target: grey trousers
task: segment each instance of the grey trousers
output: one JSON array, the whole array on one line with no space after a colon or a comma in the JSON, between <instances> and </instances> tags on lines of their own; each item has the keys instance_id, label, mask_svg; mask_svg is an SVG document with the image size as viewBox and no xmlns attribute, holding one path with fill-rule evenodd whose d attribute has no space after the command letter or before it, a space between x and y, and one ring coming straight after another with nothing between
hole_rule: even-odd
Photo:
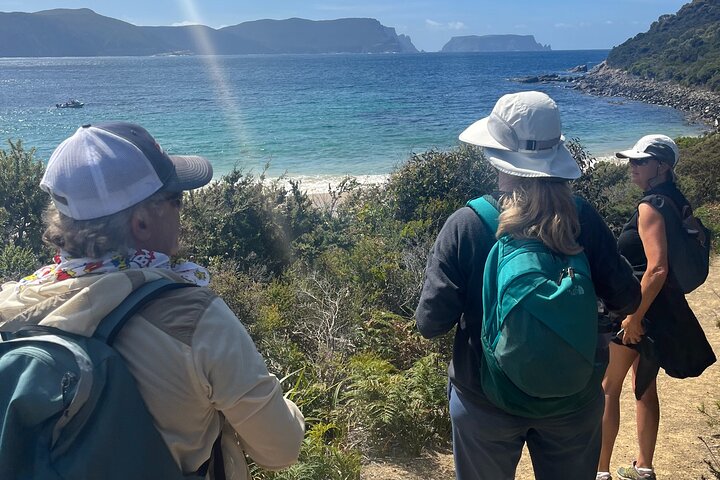
<instances>
[{"instance_id":1,"label":"grey trousers","mask_svg":"<svg viewBox=\"0 0 720 480\"><path fill-rule=\"evenodd\" d=\"M594 480L601 447L601 426L604 407L604 395L599 387L597 401L572 414L539 419L532 419L511 415L493 406L482 406L462 396L455 388L451 388L450 399L450 413L452 422L454 459L457 480L513 480L525 442L530 453L536 480L566 479L581 480Z\"/></svg>"}]
</instances>

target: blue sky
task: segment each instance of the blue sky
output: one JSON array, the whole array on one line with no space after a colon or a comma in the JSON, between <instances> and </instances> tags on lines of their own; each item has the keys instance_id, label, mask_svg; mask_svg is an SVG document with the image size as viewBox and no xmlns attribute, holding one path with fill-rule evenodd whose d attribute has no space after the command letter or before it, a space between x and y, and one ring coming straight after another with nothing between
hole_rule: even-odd
<instances>
[{"instance_id":1,"label":"blue sky","mask_svg":"<svg viewBox=\"0 0 720 480\"><path fill-rule=\"evenodd\" d=\"M264 18L282 19L296 17L318 20L352 17L372 17L401 33L409 35L417 48L429 51L437 51L453 36L499 34L532 34L539 43L552 45L553 50L610 48L637 34L645 31L661 15L676 12L687 1L679 0L403 0L205 0L126 0L120 1L56 0L0 0L0 12L22 11L29 12L55 8L90 8L98 13L139 25L178 25L192 23L200 23L216 28Z\"/></svg>"}]
</instances>

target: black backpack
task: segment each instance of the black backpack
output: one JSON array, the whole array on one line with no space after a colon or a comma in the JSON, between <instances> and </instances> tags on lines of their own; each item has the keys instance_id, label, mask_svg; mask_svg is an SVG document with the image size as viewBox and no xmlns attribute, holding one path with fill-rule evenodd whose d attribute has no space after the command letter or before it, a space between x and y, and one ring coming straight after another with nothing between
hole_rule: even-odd
<instances>
[{"instance_id":1,"label":"black backpack","mask_svg":"<svg viewBox=\"0 0 720 480\"><path fill-rule=\"evenodd\" d=\"M705 282L709 272L711 244L711 233L695 215L689 205L684 206L682 210L669 197L659 194L652 194L643 198L640 203L648 203L658 210L664 217L668 250L668 260L671 273L684 293L690 293Z\"/></svg>"}]
</instances>

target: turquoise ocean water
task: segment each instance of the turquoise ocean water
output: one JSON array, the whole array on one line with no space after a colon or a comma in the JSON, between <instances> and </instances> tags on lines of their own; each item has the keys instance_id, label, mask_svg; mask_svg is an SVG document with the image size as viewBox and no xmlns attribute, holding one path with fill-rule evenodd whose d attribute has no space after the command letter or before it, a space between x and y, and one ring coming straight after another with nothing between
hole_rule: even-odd
<instances>
[{"instance_id":1,"label":"turquoise ocean water","mask_svg":"<svg viewBox=\"0 0 720 480\"><path fill-rule=\"evenodd\" d=\"M46 161L55 146L82 124L108 120L128 120L144 125L168 152L207 155L219 176L235 165L258 174L269 163L268 176L284 174L301 179L306 189L327 189L327 182L349 174L370 180L387 174L412 153L457 146L457 135L473 121L488 114L499 96L515 91L537 89L550 94L560 105L565 137L579 139L594 155L602 157L632 145L641 135L656 132L673 136L699 134L703 126L688 124L680 113L672 109L619 99L589 96L568 88L562 83L526 85L514 82L510 78L547 73L562 73L579 64L596 65L606 57L608 50L584 51L392 55L277 55L82 58L0 58L0 139L22 139L27 147L36 147L38 157ZM70 98L85 102L84 109L57 109L54 105Z\"/></svg>"}]
</instances>

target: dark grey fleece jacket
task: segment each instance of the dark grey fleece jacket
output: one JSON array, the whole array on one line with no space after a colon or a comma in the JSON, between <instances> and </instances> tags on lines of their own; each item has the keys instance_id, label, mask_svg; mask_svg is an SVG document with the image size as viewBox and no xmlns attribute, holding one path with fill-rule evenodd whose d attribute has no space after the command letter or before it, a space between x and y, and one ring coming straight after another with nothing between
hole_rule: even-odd
<instances>
[{"instance_id":1,"label":"dark grey fleece jacket","mask_svg":"<svg viewBox=\"0 0 720 480\"><path fill-rule=\"evenodd\" d=\"M445 334L458 324L454 340L453 357L448 370L450 381L460 392L478 402L486 403L479 377L482 348L480 341L483 313L482 296L484 264L493 244L492 236L476 213L470 207L463 207L450 216L441 230L429 255L421 297L416 312L416 320L419 331L425 338L433 338ZM640 285L633 275L630 265L617 251L616 240L596 210L581 198L579 213L581 231L578 241L583 247L591 268L591 273L596 292L611 312L624 316L636 310L641 300ZM501 195L497 192L492 195L497 199Z\"/></svg>"}]
</instances>

